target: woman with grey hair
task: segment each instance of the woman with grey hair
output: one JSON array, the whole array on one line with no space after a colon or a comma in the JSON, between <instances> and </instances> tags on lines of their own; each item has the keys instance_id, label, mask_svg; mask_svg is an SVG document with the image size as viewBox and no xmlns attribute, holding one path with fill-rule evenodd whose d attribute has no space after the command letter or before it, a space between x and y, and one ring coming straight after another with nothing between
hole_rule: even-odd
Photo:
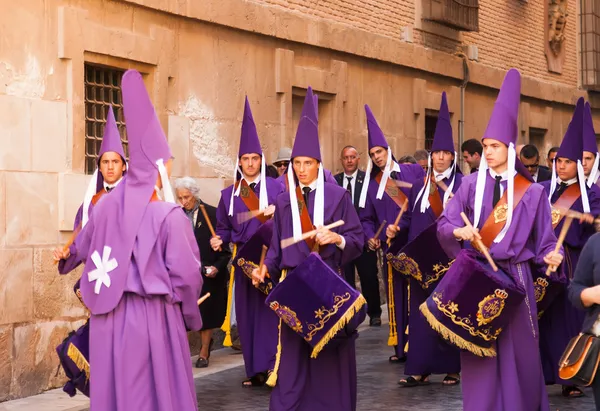
<instances>
[{"instance_id":1,"label":"woman with grey hair","mask_svg":"<svg viewBox=\"0 0 600 411\"><path fill-rule=\"evenodd\" d=\"M203 214L199 209L200 204L204 205L212 225L216 227L216 208L202 202L199 195L200 191L197 183L192 177L183 177L175 181L176 196L193 227L196 240L200 251L202 274L204 281L201 295L211 294L210 298L204 301L199 307L203 321L203 327L200 331L202 345L196 365L197 369L208 367L211 347L213 342L212 337L213 329L221 327L225 317L227 302L227 281L228 277L227 266L231 256L230 250L214 251L210 246L210 240L212 236L207 223Z\"/></svg>"}]
</instances>

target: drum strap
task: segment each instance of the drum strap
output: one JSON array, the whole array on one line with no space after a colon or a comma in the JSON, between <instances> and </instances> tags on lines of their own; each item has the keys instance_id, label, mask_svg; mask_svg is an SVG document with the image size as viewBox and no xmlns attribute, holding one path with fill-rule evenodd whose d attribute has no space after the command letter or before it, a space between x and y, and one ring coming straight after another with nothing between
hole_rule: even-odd
<instances>
[{"instance_id":1,"label":"drum strap","mask_svg":"<svg viewBox=\"0 0 600 411\"><path fill-rule=\"evenodd\" d=\"M506 220L508 207L507 202L507 192L505 189L505 192L492 211L485 222L480 232L484 244L488 249L494 240L501 231ZM519 174L515 175L514 202L513 210L515 209L532 183L524 177Z\"/></svg>"},{"instance_id":2,"label":"drum strap","mask_svg":"<svg viewBox=\"0 0 600 411\"><path fill-rule=\"evenodd\" d=\"M570 209L574 203L581 195L580 187L579 184L571 184L560 196L556 202L552 206L552 225L554 230L563 219L564 215L560 213L559 209Z\"/></svg>"},{"instance_id":3,"label":"drum strap","mask_svg":"<svg viewBox=\"0 0 600 411\"><path fill-rule=\"evenodd\" d=\"M396 185L395 180L390 177L387 180L386 184L385 191L388 195L398 206L398 207L402 208L407 198L400 188ZM382 177L382 172L380 171L375 178L376 182L380 184Z\"/></svg>"},{"instance_id":4,"label":"drum strap","mask_svg":"<svg viewBox=\"0 0 600 411\"><path fill-rule=\"evenodd\" d=\"M313 230L315 228L310 217L308 207L304 200L300 186L296 186L296 198L298 202L298 206L300 213L300 218L302 233L306 233ZM315 237L304 240L312 252L319 252L319 247L314 238Z\"/></svg>"},{"instance_id":5,"label":"drum strap","mask_svg":"<svg viewBox=\"0 0 600 411\"><path fill-rule=\"evenodd\" d=\"M246 181L241 179L240 197L250 212L251 211L259 211L259 199L256 195L254 191L250 188ZM255 216L261 223L265 223L269 218L262 214ZM235 188L234 186L234 191L237 190L237 183Z\"/></svg>"},{"instance_id":6,"label":"drum strap","mask_svg":"<svg viewBox=\"0 0 600 411\"><path fill-rule=\"evenodd\" d=\"M443 205L441 197L438 189L437 184L433 176L431 176L431 181L429 197L429 202L432 210L436 218L436 219L442 214L443 210Z\"/></svg>"}]
</instances>

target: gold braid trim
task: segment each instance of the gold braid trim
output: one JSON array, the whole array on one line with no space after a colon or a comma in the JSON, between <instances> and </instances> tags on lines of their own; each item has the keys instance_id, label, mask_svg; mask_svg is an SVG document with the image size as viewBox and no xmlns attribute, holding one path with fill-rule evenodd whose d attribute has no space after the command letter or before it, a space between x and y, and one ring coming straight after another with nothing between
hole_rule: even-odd
<instances>
[{"instance_id":1,"label":"gold braid trim","mask_svg":"<svg viewBox=\"0 0 600 411\"><path fill-rule=\"evenodd\" d=\"M278 327L278 340L276 356L274 367L267 380L266 385L270 387L274 387L277 383L279 367L280 367L282 349L281 336L281 331L282 321L280 317ZM278 282L282 282L285 278L287 274L287 270L285 269L281 271L280 281Z\"/></svg>"},{"instance_id":2,"label":"gold braid trim","mask_svg":"<svg viewBox=\"0 0 600 411\"><path fill-rule=\"evenodd\" d=\"M224 347L232 347L231 330L231 316L232 304L234 281L235 280L234 273L235 267L233 263L230 270L230 276L228 290L227 306L226 315L223 323L220 329L225 332L225 337L223 343ZM232 257L232 262L235 258L237 253L237 244L234 244L233 252Z\"/></svg>"},{"instance_id":3,"label":"gold braid trim","mask_svg":"<svg viewBox=\"0 0 600 411\"><path fill-rule=\"evenodd\" d=\"M345 327L348 323L354 316L367 302L361 293L359 296L340 318L333 326L323 337L319 342L313 349L311 354L311 358L316 358L328 342L336 335L338 331Z\"/></svg>"},{"instance_id":4,"label":"gold braid trim","mask_svg":"<svg viewBox=\"0 0 600 411\"><path fill-rule=\"evenodd\" d=\"M480 357L496 357L496 350L493 348L484 348L466 340L453 332L440 322L435 317L430 311L425 301L419 308L431 327L444 338L459 348L466 350Z\"/></svg>"},{"instance_id":5,"label":"gold braid trim","mask_svg":"<svg viewBox=\"0 0 600 411\"><path fill-rule=\"evenodd\" d=\"M397 327L395 315L395 303L394 296L393 275L392 266L389 262L387 263L388 269L388 307L389 325L389 329L388 346L394 346L398 345Z\"/></svg>"},{"instance_id":6,"label":"gold braid trim","mask_svg":"<svg viewBox=\"0 0 600 411\"><path fill-rule=\"evenodd\" d=\"M90 368L89 363L82 354L73 343L70 343L68 349L67 354L69 358L73 361L77 368L86 373L86 378L90 379L89 378L90 374Z\"/></svg>"}]
</instances>

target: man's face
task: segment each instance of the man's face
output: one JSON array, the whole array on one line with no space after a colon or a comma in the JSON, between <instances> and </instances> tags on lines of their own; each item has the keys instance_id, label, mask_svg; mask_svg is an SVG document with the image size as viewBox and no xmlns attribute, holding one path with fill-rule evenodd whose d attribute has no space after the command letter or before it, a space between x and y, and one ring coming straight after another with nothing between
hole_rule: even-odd
<instances>
[{"instance_id":1,"label":"man's face","mask_svg":"<svg viewBox=\"0 0 600 411\"><path fill-rule=\"evenodd\" d=\"M426 159L422 159L417 161L417 163L422 167L424 171L427 171L428 165L428 160Z\"/></svg>"},{"instance_id":2,"label":"man's face","mask_svg":"<svg viewBox=\"0 0 600 411\"><path fill-rule=\"evenodd\" d=\"M539 156L538 156L531 158L527 158L522 155L521 154L520 159L523 164L527 169L532 176L536 174L538 170L539 166Z\"/></svg>"},{"instance_id":3,"label":"man's face","mask_svg":"<svg viewBox=\"0 0 600 411\"><path fill-rule=\"evenodd\" d=\"M293 168L295 173L298 178L299 182L305 185L309 185L314 182L317 178L318 174L319 163L315 158L300 156L302 157L295 157L292 161Z\"/></svg>"},{"instance_id":4,"label":"man's face","mask_svg":"<svg viewBox=\"0 0 600 411\"><path fill-rule=\"evenodd\" d=\"M583 154L583 162L582 160L585 176L587 177L589 176L592 170L594 164L595 158L595 153L584 151Z\"/></svg>"},{"instance_id":5,"label":"man's face","mask_svg":"<svg viewBox=\"0 0 600 411\"><path fill-rule=\"evenodd\" d=\"M280 176L283 175L283 174L287 168L289 163L289 161L280 161L272 164L276 167L278 175Z\"/></svg>"},{"instance_id":6,"label":"man's face","mask_svg":"<svg viewBox=\"0 0 600 411\"><path fill-rule=\"evenodd\" d=\"M377 146L368 151L371 159L377 167L378 167L383 170L385 167L387 163L387 159L388 153L387 149L384 148L379 146Z\"/></svg>"},{"instance_id":7,"label":"man's face","mask_svg":"<svg viewBox=\"0 0 600 411\"><path fill-rule=\"evenodd\" d=\"M442 173L450 167L454 159L454 153L447 151L436 151L432 153L432 162L433 168L436 173Z\"/></svg>"},{"instance_id":8,"label":"man's face","mask_svg":"<svg viewBox=\"0 0 600 411\"><path fill-rule=\"evenodd\" d=\"M569 159L560 157L556 159L556 172L559 178L564 182L574 178L577 176L577 163Z\"/></svg>"},{"instance_id":9,"label":"man's face","mask_svg":"<svg viewBox=\"0 0 600 411\"><path fill-rule=\"evenodd\" d=\"M480 163L481 158L479 154L480 153L475 153L472 155L467 151L463 151L463 157L465 161L469 166L471 169L478 168Z\"/></svg>"},{"instance_id":10,"label":"man's face","mask_svg":"<svg viewBox=\"0 0 600 411\"><path fill-rule=\"evenodd\" d=\"M548 168L550 168L551 169L553 165L553 161L555 158L557 154L557 152L553 152L548 154L547 162Z\"/></svg>"},{"instance_id":11,"label":"man's face","mask_svg":"<svg viewBox=\"0 0 600 411\"><path fill-rule=\"evenodd\" d=\"M360 159L358 152L353 148L347 148L342 151L341 161L344 171L347 175L351 175L357 170Z\"/></svg>"},{"instance_id":12,"label":"man's face","mask_svg":"<svg viewBox=\"0 0 600 411\"><path fill-rule=\"evenodd\" d=\"M489 167L493 169L501 168L503 166L507 163L508 155L508 147L503 143L497 140L489 138L487 138L482 141L483 147L483 153L487 162Z\"/></svg>"},{"instance_id":13,"label":"man's face","mask_svg":"<svg viewBox=\"0 0 600 411\"><path fill-rule=\"evenodd\" d=\"M181 188L176 190L177 199L184 209L188 210L188 211L193 209L196 204L196 200L195 198L189 190L184 188Z\"/></svg>"},{"instance_id":14,"label":"man's face","mask_svg":"<svg viewBox=\"0 0 600 411\"><path fill-rule=\"evenodd\" d=\"M114 152L107 152L102 155L99 164L99 168L104 180L107 184L112 185L121 179L126 169L126 166L121 157L118 153Z\"/></svg>"},{"instance_id":15,"label":"man's face","mask_svg":"<svg viewBox=\"0 0 600 411\"><path fill-rule=\"evenodd\" d=\"M246 179L252 180L257 177L260 171L261 167L261 155L254 153L246 154L241 156L239 161L242 171L242 173Z\"/></svg>"}]
</instances>

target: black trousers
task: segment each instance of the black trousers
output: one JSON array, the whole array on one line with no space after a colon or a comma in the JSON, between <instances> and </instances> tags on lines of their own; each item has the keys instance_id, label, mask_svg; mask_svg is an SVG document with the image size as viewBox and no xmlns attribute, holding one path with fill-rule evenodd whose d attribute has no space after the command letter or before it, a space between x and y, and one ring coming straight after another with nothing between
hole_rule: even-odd
<instances>
[{"instance_id":1,"label":"black trousers","mask_svg":"<svg viewBox=\"0 0 600 411\"><path fill-rule=\"evenodd\" d=\"M362 255L344 267L344 276L346 280L352 287L356 288L355 277L355 267L358 272L361 285L362 293L367 302L367 313L370 318L376 317L380 317L382 312L379 289L379 284L377 264L377 253L366 248L364 249Z\"/></svg>"}]
</instances>

